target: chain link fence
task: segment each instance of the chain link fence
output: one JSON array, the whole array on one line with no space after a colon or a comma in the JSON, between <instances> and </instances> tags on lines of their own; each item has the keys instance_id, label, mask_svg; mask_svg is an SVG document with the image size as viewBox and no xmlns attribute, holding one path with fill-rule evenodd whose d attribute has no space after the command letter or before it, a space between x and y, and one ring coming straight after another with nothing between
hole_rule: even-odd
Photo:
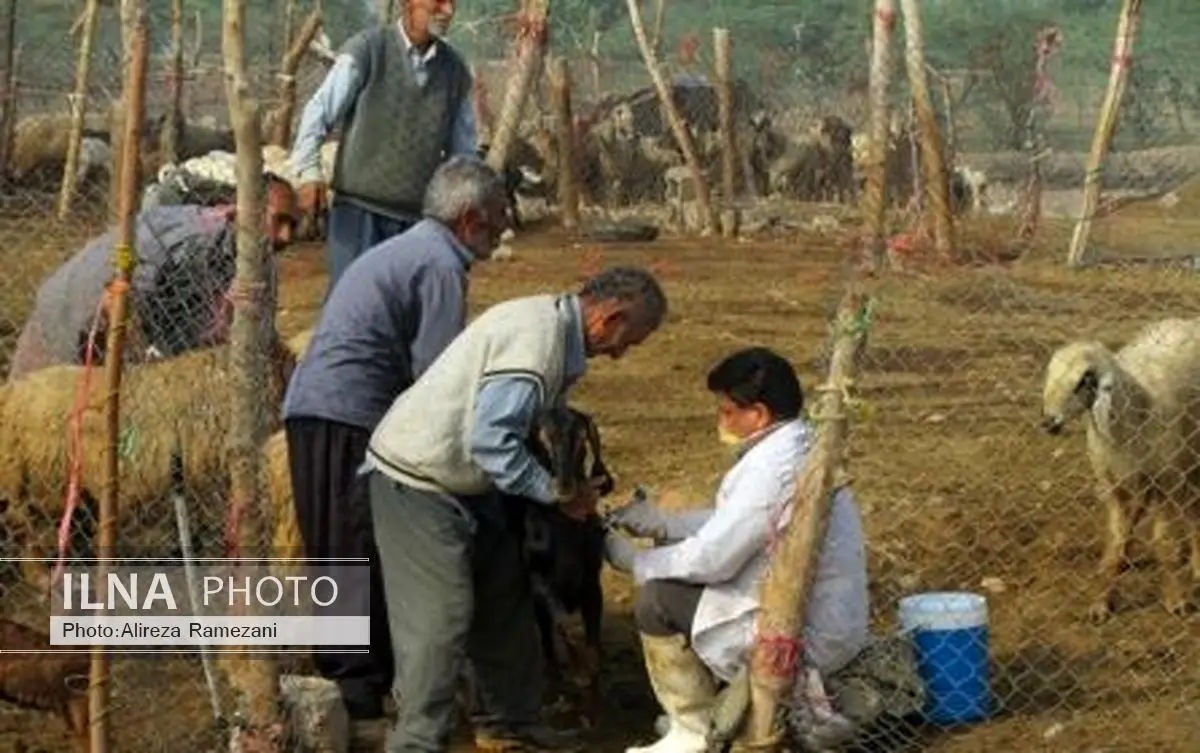
<instances>
[{"instance_id":1,"label":"chain link fence","mask_svg":"<svg viewBox=\"0 0 1200 753\"><path fill-rule=\"evenodd\" d=\"M918 726L879 746L891 750L1185 750L1200 730L1200 641L1193 622L1163 608L1162 580L1140 527L1110 615L1098 621L1102 555L1113 532L1078 420L1056 437L1043 431L1043 392L1052 353L1072 340L1118 347L1149 322L1195 315L1198 100L1184 57L1200 19L1183 3L1155 4L1141 22L1089 236L1095 269L1069 269L1065 263L1113 57L1117 3L999 4L986 8L926 0L922 63L941 140L954 253L936 252L936 192L923 174L901 17L892 38L886 166L888 269L870 283L876 310L857 378L850 464L867 531L875 630L894 630L899 599L922 591L963 590L987 596L993 717L954 733ZM867 178L872 4L799 7L792 3L640 2L644 45L633 34L626 2L552 4L547 73L538 68L505 159L520 221L509 259L472 273L473 310L507 297L568 286L606 260L654 264L665 279L677 319L626 364L596 367L578 397L598 421L623 489L642 481L705 499L727 463L710 444L710 414L699 376L710 363L740 345L769 344L803 365L809 390L828 367L820 349L846 260L861 244L859 203ZM54 556L71 480L80 479L79 505L66 542L71 556L92 556L103 467L102 360L103 321L97 317L117 240L112 228L113 108L122 90L120 11L102 4L97 11L79 179L67 214L57 217L76 71L81 4L11 0L4 8L4 165L0 237L15 259L0 285L0 357L11 385L3 389L1 616L40 629L46 624L45 582ZM222 552L230 493L223 445L231 423L230 380L220 361L228 314L235 259L232 222L208 223L209 213L173 207L137 223L131 357L122 392L121 553L176 557L181 548L175 498L182 498L199 554ZM162 136L178 90L183 127L174 162L234 150L221 53L221 4L149 2L151 45L139 194L168 162ZM200 660L116 658L112 693L114 750L207 751L223 747ZM316 51L279 76L289 46L316 5L278 1L248 4L245 31L252 92L269 113L290 81L298 94L291 125L329 71L330 55L373 18L373 2L323 7ZM507 0L460 6L449 37L475 72L475 116L482 143L494 143L521 35L533 40L529 15ZM654 712L629 626L629 583L608 572L607 693L613 711L595 733L593 750L620 750L648 733ZM278 303L272 320L285 340L314 324L325 288L320 237L275 256ZM67 728L37 711L0 705L0 745L66 750ZM647 73L646 52L656 60L692 142L689 159ZM281 489L279 436L268 445L272 494ZM738 240L693 239L698 231L737 223ZM1102 393L1109 361L1095 345L1091 370ZM218 179L203 203L231 201L232 186ZM734 157L724 165L722 121L731 127ZM1200 513L1174 506L1174 532ZM295 545L282 523L266 545ZM181 40L181 73L171 73L173 37ZM1097 393L1091 414L1114 421L1107 405ZM71 420L85 404L93 408L77 433ZM724 79L730 79L728 117L720 112ZM91 402L76 395L82 378L90 379ZM1122 424L1138 440L1156 431ZM305 662L287 660L282 670L303 673ZM262 405L277 422L278 395Z\"/></svg>"}]
</instances>

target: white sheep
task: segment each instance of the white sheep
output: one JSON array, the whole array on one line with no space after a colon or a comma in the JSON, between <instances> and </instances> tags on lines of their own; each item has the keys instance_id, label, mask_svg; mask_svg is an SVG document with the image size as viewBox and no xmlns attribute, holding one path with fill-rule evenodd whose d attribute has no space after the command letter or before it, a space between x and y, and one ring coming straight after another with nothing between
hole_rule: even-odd
<instances>
[{"instance_id":1,"label":"white sheep","mask_svg":"<svg viewBox=\"0 0 1200 753\"><path fill-rule=\"evenodd\" d=\"M76 174L76 186L83 185L92 174L107 174L112 163L113 153L111 146L103 139L92 137L83 137L80 142L79 158Z\"/></svg>"},{"instance_id":2,"label":"white sheep","mask_svg":"<svg viewBox=\"0 0 1200 753\"><path fill-rule=\"evenodd\" d=\"M72 130L72 116L68 113L43 113L20 118L14 128L13 138L8 167L12 180L22 182L45 170L56 182L61 176L62 165L65 161ZM101 136L106 132L106 123L95 115L85 119L85 127L79 162L81 170L86 175L85 167L93 165L87 154L96 151L95 142L102 142Z\"/></svg>"},{"instance_id":3,"label":"white sheep","mask_svg":"<svg viewBox=\"0 0 1200 753\"><path fill-rule=\"evenodd\" d=\"M982 213L987 209L988 203L987 190L989 186L989 180L987 174L983 171L964 164L954 166L951 175L952 202L956 213Z\"/></svg>"},{"instance_id":4,"label":"white sheep","mask_svg":"<svg viewBox=\"0 0 1200 753\"><path fill-rule=\"evenodd\" d=\"M1127 557L1131 531L1144 513L1152 513L1154 553L1163 571L1162 598L1164 607L1174 616L1187 613L1189 593L1185 548L1190 542L1191 578L1200 580L1200 478L1196 477L1200 455L1200 320L1171 318L1146 326L1115 354L1099 342L1074 342L1058 349L1048 363L1043 399L1044 429L1055 435L1073 418L1086 415L1088 452L1096 479L1096 489L1107 510L1107 538L1100 566L1102 592L1089 611L1093 621L1104 621L1112 612L1118 577Z\"/></svg>"},{"instance_id":5,"label":"white sheep","mask_svg":"<svg viewBox=\"0 0 1200 753\"><path fill-rule=\"evenodd\" d=\"M264 167L298 186L298 182L294 168L291 162L291 156L285 148L275 145L263 146ZM329 183L332 179L339 141L328 141L322 144L319 154L319 163L323 182Z\"/></svg>"}]
</instances>

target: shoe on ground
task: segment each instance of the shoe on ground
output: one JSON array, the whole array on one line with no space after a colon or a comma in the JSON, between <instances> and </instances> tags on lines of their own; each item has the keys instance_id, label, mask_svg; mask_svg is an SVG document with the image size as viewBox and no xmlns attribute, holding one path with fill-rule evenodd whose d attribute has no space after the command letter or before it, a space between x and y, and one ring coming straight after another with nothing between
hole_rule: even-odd
<instances>
[{"instance_id":1,"label":"shoe on ground","mask_svg":"<svg viewBox=\"0 0 1200 753\"><path fill-rule=\"evenodd\" d=\"M350 738L348 748L348 753L384 753L387 736L391 725L390 720L385 717L373 719L353 719L350 723Z\"/></svg>"},{"instance_id":2,"label":"shoe on ground","mask_svg":"<svg viewBox=\"0 0 1200 753\"><path fill-rule=\"evenodd\" d=\"M579 751L583 749L577 734L571 731L560 730L542 725L531 725L517 728L491 729L478 730L475 734L475 748L481 751L523 751L531 753L543 751L548 753L553 752Z\"/></svg>"}]
</instances>

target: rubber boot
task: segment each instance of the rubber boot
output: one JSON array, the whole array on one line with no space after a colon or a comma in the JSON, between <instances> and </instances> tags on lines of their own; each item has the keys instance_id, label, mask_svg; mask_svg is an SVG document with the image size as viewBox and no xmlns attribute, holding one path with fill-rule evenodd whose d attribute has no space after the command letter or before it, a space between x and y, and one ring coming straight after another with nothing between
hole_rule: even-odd
<instances>
[{"instance_id":1,"label":"rubber boot","mask_svg":"<svg viewBox=\"0 0 1200 753\"><path fill-rule=\"evenodd\" d=\"M652 688L669 721L668 730L660 740L649 746L627 748L625 753L706 753L708 749L708 734L716 691L716 684L708 668L688 644L686 636L680 634L669 636L654 636L642 634L641 638L646 666Z\"/></svg>"}]
</instances>

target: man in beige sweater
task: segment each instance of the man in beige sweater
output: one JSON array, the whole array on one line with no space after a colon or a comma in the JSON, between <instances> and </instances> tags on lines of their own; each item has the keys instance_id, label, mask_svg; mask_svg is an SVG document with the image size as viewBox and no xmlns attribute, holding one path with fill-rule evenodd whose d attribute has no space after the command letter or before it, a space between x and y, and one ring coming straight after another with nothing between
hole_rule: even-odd
<instances>
[{"instance_id":1,"label":"man in beige sweater","mask_svg":"<svg viewBox=\"0 0 1200 753\"><path fill-rule=\"evenodd\" d=\"M507 530L497 491L561 507L569 514L582 518L596 508L596 492L586 490L574 499L559 499L552 479L523 445L537 415L564 401L566 392L586 371L588 359L604 354L616 359L645 340L662 324L668 303L655 277L640 268L616 267L604 271L584 283L578 294L530 296L497 304L471 323L393 405L375 430L368 449L371 504L397 667L396 691L401 699L399 720L389 739L389 752L446 751L453 727L456 686L467 658L476 683L476 743L482 747L561 749L572 745L538 724L543 675L529 584L515 538Z\"/></svg>"}]
</instances>

